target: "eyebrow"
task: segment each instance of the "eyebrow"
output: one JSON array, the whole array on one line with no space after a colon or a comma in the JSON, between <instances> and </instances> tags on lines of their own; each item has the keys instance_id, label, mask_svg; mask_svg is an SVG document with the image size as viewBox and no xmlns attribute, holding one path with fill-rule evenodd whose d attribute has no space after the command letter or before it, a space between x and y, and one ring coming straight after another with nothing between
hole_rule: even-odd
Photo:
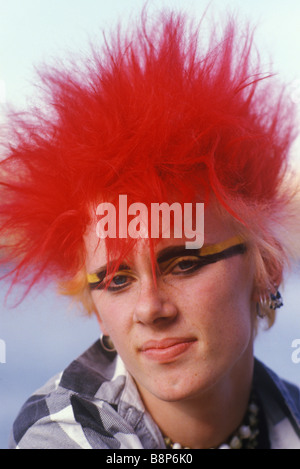
<instances>
[{"instance_id":1,"label":"eyebrow","mask_svg":"<svg viewBox=\"0 0 300 469\"><path fill-rule=\"evenodd\" d=\"M235 236L219 243L209 245L196 249L187 249L185 245L169 246L159 251L157 258L157 263L160 264L176 257L191 255L189 256L198 256L207 259L211 263L217 262L219 260L227 258L237 254L241 254L246 251L246 247L244 243L244 239L240 236ZM100 268L95 272L87 275L88 284L98 284L103 280L107 273L107 268L116 264L113 262ZM117 270L130 270L129 266L125 264L121 264Z\"/></svg>"}]
</instances>

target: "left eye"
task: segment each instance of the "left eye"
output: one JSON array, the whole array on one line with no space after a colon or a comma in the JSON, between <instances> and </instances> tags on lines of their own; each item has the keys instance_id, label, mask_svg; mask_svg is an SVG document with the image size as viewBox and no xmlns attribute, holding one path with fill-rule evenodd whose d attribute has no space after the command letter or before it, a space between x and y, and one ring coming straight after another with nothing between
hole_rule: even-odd
<instances>
[{"instance_id":1,"label":"left eye","mask_svg":"<svg viewBox=\"0 0 300 469\"><path fill-rule=\"evenodd\" d=\"M182 260L184 261L180 261L177 265L177 267L178 267L182 270L187 270L195 266L195 261L189 260Z\"/></svg>"},{"instance_id":2,"label":"left eye","mask_svg":"<svg viewBox=\"0 0 300 469\"><path fill-rule=\"evenodd\" d=\"M174 275L175 275L183 273L191 273L197 270L201 267L201 263L198 258L194 257L196 258L185 258L177 259L170 264L172 265L169 265L166 273L170 273Z\"/></svg>"}]
</instances>

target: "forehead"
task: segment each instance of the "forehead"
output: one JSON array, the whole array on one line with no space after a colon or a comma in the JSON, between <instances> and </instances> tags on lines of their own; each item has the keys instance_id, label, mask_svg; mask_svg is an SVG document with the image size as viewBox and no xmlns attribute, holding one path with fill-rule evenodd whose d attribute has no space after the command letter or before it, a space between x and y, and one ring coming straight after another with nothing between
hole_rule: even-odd
<instances>
[{"instance_id":1,"label":"forehead","mask_svg":"<svg viewBox=\"0 0 300 469\"><path fill-rule=\"evenodd\" d=\"M229 217L222 217L220 211L212 207L204 207L204 245L219 243L237 234L232 221ZM85 234L84 239L86 254L86 267L88 272L92 272L96 270L107 263L108 259L106 243L106 240L100 239L97 235L97 220L94 215L92 222L88 227ZM134 241L134 246L129 252L127 257L132 263L137 258L141 256L150 258L151 254L149 239L138 239ZM167 248L174 246L181 246L185 245L186 241L190 241L184 236L177 238L172 237L156 239L153 245L154 255ZM125 241L117 239L113 241L112 245L118 245L118 241L121 243ZM110 257L110 261L119 260L114 258L113 252Z\"/></svg>"}]
</instances>

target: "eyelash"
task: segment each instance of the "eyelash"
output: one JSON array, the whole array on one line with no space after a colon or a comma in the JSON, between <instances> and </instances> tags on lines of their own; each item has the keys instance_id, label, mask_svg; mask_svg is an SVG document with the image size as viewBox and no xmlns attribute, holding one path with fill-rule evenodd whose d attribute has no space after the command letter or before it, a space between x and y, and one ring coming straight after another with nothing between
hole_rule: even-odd
<instances>
[{"instance_id":1,"label":"eyelash","mask_svg":"<svg viewBox=\"0 0 300 469\"><path fill-rule=\"evenodd\" d=\"M199 269L204 265L200 258L192 257L180 257L168 263L165 269L161 269L161 274L166 275L170 274L173 275L188 275L193 273ZM95 290L103 290L105 289L110 292L118 292L126 289L130 285L130 281L124 282L124 284L117 286L112 286L112 282L114 282L118 277L122 277L126 278L131 277L134 281L135 277L127 272L121 272L123 271L115 273L111 279L105 277L99 281L99 284L95 286ZM189 262L194 264L190 267L175 273L175 270L180 264L185 262L185 263Z\"/></svg>"}]
</instances>

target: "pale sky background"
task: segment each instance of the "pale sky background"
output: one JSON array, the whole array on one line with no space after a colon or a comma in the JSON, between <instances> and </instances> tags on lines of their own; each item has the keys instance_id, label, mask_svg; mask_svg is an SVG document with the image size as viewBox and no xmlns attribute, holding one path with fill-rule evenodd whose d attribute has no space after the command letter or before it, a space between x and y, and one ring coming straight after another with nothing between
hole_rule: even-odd
<instances>
[{"instance_id":1,"label":"pale sky background","mask_svg":"<svg viewBox=\"0 0 300 469\"><path fill-rule=\"evenodd\" d=\"M0 0L0 103L9 102L21 107L25 106L33 91L32 83L35 76L32 68L57 56L61 58L70 51L83 52L88 50L88 40L101 40L101 29L115 26L117 20L134 16L145 3L141 0ZM0 448L6 448L9 430L20 407L31 393L55 373L59 371L93 342L99 335L98 326L94 318L90 319L83 318L78 312L70 310L65 299L57 299L51 287L41 294L33 295L17 308L10 311L4 304L5 289L0 284L0 339L5 340L7 350L6 363L0 365ZM210 2L210 7L217 15L228 7L257 25L256 42L261 54L263 63L268 64L271 56L274 70L289 84L294 100L300 104L300 0L216 0ZM256 347L256 354L282 376L300 384L300 364L293 363L291 343L300 337L299 302L299 270L288 280L284 294L284 306L278 315L278 321L272 330L259 336ZM183 9L199 19L209 2L198 0L154 0L149 2L149 11L165 6ZM295 164L300 168L300 154L295 145L294 158Z\"/></svg>"}]
</instances>

